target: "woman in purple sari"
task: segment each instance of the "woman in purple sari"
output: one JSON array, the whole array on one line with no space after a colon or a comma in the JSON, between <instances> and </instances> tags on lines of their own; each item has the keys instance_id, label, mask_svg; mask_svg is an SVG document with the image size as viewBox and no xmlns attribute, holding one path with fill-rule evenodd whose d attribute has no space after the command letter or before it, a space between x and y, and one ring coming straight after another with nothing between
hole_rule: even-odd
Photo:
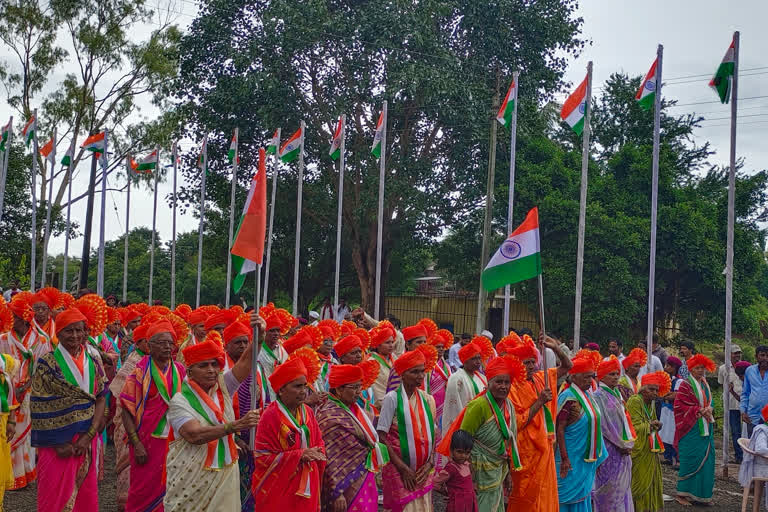
<instances>
[{"instance_id":1,"label":"woman in purple sari","mask_svg":"<svg viewBox=\"0 0 768 512\"><path fill-rule=\"evenodd\" d=\"M608 453L608 457L597 469L592 495L595 512L635 512L631 490L632 466L631 452L636 436L630 420L627 415L618 386L620 375L620 362L614 355L608 360L601 362L596 372L600 387L591 394L602 411L601 429Z\"/></svg>"}]
</instances>

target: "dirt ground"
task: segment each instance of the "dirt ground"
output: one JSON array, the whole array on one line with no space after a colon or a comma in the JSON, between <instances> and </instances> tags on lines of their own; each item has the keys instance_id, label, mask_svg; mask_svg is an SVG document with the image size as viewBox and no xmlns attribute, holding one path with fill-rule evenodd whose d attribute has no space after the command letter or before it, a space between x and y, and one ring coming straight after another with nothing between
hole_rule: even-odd
<instances>
[{"instance_id":1,"label":"dirt ground","mask_svg":"<svg viewBox=\"0 0 768 512\"><path fill-rule=\"evenodd\" d=\"M716 480L714 493L715 507L682 507L673 501L665 503L664 512L672 512L698 510L714 510L721 512L740 511L742 489L736 480L738 472L738 466L732 464L729 468L729 479L723 479L720 475L720 470L718 465L718 475ZM115 497L114 450L111 445L107 447L105 462L105 479L100 485L100 512L116 512ZM5 510L13 512L36 512L36 484L22 490L6 492L4 502ZM676 473L667 466L662 466L664 471L664 493L670 496L674 494ZM445 508L443 500L438 497L435 501L435 512L443 512Z\"/></svg>"}]
</instances>

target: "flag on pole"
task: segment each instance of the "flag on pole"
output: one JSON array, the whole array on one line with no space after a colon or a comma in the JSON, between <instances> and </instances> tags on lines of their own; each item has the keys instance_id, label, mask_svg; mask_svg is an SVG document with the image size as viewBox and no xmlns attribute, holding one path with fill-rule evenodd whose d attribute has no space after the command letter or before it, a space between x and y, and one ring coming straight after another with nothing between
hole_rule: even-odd
<instances>
[{"instance_id":1,"label":"flag on pole","mask_svg":"<svg viewBox=\"0 0 768 512\"><path fill-rule=\"evenodd\" d=\"M493 256L482 273L481 280L485 290L490 291L537 276L542 272L541 265L539 235L538 214L537 206L527 213L524 221L502 244Z\"/></svg>"},{"instance_id":2,"label":"flag on pole","mask_svg":"<svg viewBox=\"0 0 768 512\"><path fill-rule=\"evenodd\" d=\"M74 158L74 140L73 143L69 146L62 159L60 163L64 166L71 166L71 164Z\"/></svg>"},{"instance_id":3,"label":"flag on pole","mask_svg":"<svg viewBox=\"0 0 768 512\"><path fill-rule=\"evenodd\" d=\"M646 110L651 110L654 105L655 99L657 80L657 69L658 57L653 63L650 69L646 75L639 89L636 94L636 100L641 107Z\"/></svg>"},{"instance_id":4,"label":"flag on pole","mask_svg":"<svg viewBox=\"0 0 768 512\"><path fill-rule=\"evenodd\" d=\"M288 140L280 149L279 157L283 162L287 163L291 162L297 158L301 149L301 140L303 136L301 126Z\"/></svg>"},{"instance_id":5,"label":"flag on pole","mask_svg":"<svg viewBox=\"0 0 768 512\"><path fill-rule=\"evenodd\" d=\"M497 121L502 125L508 128L511 124L517 90L517 84L513 79L502 104L497 114Z\"/></svg>"},{"instance_id":6,"label":"flag on pole","mask_svg":"<svg viewBox=\"0 0 768 512\"><path fill-rule=\"evenodd\" d=\"M383 110L380 114L377 124L376 130L372 147L371 152L375 157L379 158L381 154L381 146L383 130Z\"/></svg>"},{"instance_id":7,"label":"flag on pole","mask_svg":"<svg viewBox=\"0 0 768 512\"><path fill-rule=\"evenodd\" d=\"M228 154L229 163L232 164L236 156L237 150L237 132L235 131L232 138ZM238 161L239 164L239 158Z\"/></svg>"},{"instance_id":8,"label":"flag on pole","mask_svg":"<svg viewBox=\"0 0 768 512\"><path fill-rule=\"evenodd\" d=\"M330 148L329 153L330 157L334 160L339 159L340 155L341 144L342 136L342 121L341 116L338 121L337 125Z\"/></svg>"},{"instance_id":9,"label":"flag on pole","mask_svg":"<svg viewBox=\"0 0 768 512\"><path fill-rule=\"evenodd\" d=\"M267 213L266 206L266 153L264 149L259 150L259 165L258 172L254 175L238 226L231 252L234 271L233 286L234 293L238 293L242 287L247 273L256 270L258 264L263 263L264 246Z\"/></svg>"},{"instance_id":10,"label":"flag on pole","mask_svg":"<svg viewBox=\"0 0 768 512\"><path fill-rule=\"evenodd\" d=\"M0 151L4 152L6 149L6 144L9 139L12 128L12 117L6 125L2 127L2 130L0 134Z\"/></svg>"},{"instance_id":11,"label":"flag on pole","mask_svg":"<svg viewBox=\"0 0 768 512\"><path fill-rule=\"evenodd\" d=\"M569 125L577 135L581 135L583 130L586 108L586 93L588 82L588 76L584 80L578 87L566 100L561 110L561 119Z\"/></svg>"},{"instance_id":12,"label":"flag on pole","mask_svg":"<svg viewBox=\"0 0 768 512\"><path fill-rule=\"evenodd\" d=\"M133 157L129 157L129 165L131 170L135 172L138 172L138 163Z\"/></svg>"},{"instance_id":13,"label":"flag on pole","mask_svg":"<svg viewBox=\"0 0 768 512\"><path fill-rule=\"evenodd\" d=\"M207 166L207 162L204 161L204 155L206 151L207 143L207 133L204 137L201 147L200 153L198 159L197 167L207 172L207 169L204 169L204 166Z\"/></svg>"},{"instance_id":14,"label":"flag on pole","mask_svg":"<svg viewBox=\"0 0 768 512\"><path fill-rule=\"evenodd\" d=\"M273 135L273 136L268 145L266 151L267 154L276 154L278 150L280 142L278 135L278 130L276 130Z\"/></svg>"},{"instance_id":15,"label":"flag on pole","mask_svg":"<svg viewBox=\"0 0 768 512\"><path fill-rule=\"evenodd\" d=\"M717 94L722 104L727 104L730 99L732 81L735 69L735 47L733 39L712 79L710 80L709 85Z\"/></svg>"},{"instance_id":16,"label":"flag on pole","mask_svg":"<svg viewBox=\"0 0 768 512\"><path fill-rule=\"evenodd\" d=\"M22 135L26 146L28 149L34 138L36 129L36 119L33 115L27 122L22 131Z\"/></svg>"},{"instance_id":17,"label":"flag on pole","mask_svg":"<svg viewBox=\"0 0 768 512\"><path fill-rule=\"evenodd\" d=\"M100 154L104 152L105 144L104 140L105 138L105 132L101 132L88 136L81 146L83 148L88 151L91 151L95 153Z\"/></svg>"},{"instance_id":18,"label":"flag on pole","mask_svg":"<svg viewBox=\"0 0 768 512\"><path fill-rule=\"evenodd\" d=\"M158 160L157 150L153 150L151 153L139 161L134 169L135 171L140 172L145 172L150 173L156 168ZM131 158L131 163L132 167L136 162Z\"/></svg>"},{"instance_id":19,"label":"flag on pole","mask_svg":"<svg viewBox=\"0 0 768 512\"><path fill-rule=\"evenodd\" d=\"M54 144L54 140L52 137L46 144L39 149L40 154L49 161L52 167L55 166L55 157Z\"/></svg>"}]
</instances>

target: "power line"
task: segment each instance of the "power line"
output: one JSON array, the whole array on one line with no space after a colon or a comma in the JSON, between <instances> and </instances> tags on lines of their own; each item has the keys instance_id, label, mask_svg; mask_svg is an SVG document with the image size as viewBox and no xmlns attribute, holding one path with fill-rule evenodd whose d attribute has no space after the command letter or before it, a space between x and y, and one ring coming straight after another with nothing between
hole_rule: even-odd
<instances>
[{"instance_id":1,"label":"power line","mask_svg":"<svg viewBox=\"0 0 768 512\"><path fill-rule=\"evenodd\" d=\"M664 78L664 82L681 80L685 79L701 77L710 77L714 74L710 72L710 73L697 74L671 78ZM753 68L739 69L740 73L750 71L763 70L768 69L768 65L764 67L757 67Z\"/></svg>"}]
</instances>

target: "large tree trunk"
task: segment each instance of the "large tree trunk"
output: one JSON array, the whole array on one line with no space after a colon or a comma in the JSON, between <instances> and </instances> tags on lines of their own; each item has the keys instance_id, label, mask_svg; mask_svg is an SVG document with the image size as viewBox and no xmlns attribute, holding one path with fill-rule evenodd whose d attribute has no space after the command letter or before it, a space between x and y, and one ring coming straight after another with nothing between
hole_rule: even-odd
<instances>
[{"instance_id":1,"label":"large tree trunk","mask_svg":"<svg viewBox=\"0 0 768 512\"><path fill-rule=\"evenodd\" d=\"M375 317L375 296L376 268L376 250L377 226L376 222L372 222L369 227L367 241L355 240L352 249L352 257L358 278L362 302L361 306L365 311ZM382 238L383 238L381 278L382 283L386 282L386 277L388 266L386 237L387 227L385 222ZM382 304L383 306L384 287L381 286Z\"/></svg>"}]
</instances>

